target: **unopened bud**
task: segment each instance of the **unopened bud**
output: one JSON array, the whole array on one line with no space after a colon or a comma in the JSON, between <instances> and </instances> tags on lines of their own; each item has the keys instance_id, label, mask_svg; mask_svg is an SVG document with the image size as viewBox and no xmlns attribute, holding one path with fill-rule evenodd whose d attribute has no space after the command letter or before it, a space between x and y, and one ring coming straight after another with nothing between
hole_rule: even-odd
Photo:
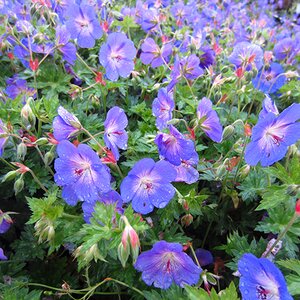
<instances>
[{"instance_id":1,"label":"unopened bud","mask_svg":"<svg viewBox=\"0 0 300 300\"><path fill-rule=\"evenodd\" d=\"M25 143L21 142L17 147L17 155L18 159L24 160L25 157L27 153L27 145L26 147Z\"/></svg>"},{"instance_id":2,"label":"unopened bud","mask_svg":"<svg viewBox=\"0 0 300 300\"><path fill-rule=\"evenodd\" d=\"M187 214L181 218L181 222L182 226L187 227L192 224L193 220L193 216L191 214Z\"/></svg>"},{"instance_id":3,"label":"unopened bud","mask_svg":"<svg viewBox=\"0 0 300 300\"><path fill-rule=\"evenodd\" d=\"M242 178L246 178L244 177L248 176L249 173L251 168L250 165L247 164L245 165L244 166L240 168L239 172L239 176Z\"/></svg>"},{"instance_id":4,"label":"unopened bud","mask_svg":"<svg viewBox=\"0 0 300 300\"><path fill-rule=\"evenodd\" d=\"M139 238L136 232L132 226L130 224L125 216L123 216L122 219L124 222L126 226L123 232L121 241L125 250L127 251L127 247L131 249L131 254L133 262L135 262L137 258L139 253L140 243ZM129 246L128 244L129 242Z\"/></svg>"},{"instance_id":5,"label":"unopened bud","mask_svg":"<svg viewBox=\"0 0 300 300\"><path fill-rule=\"evenodd\" d=\"M228 139L233 136L233 135L235 131L235 130L234 126L230 125L229 125L225 127L223 131L222 138L222 140L224 140Z\"/></svg>"},{"instance_id":6,"label":"unopened bud","mask_svg":"<svg viewBox=\"0 0 300 300\"><path fill-rule=\"evenodd\" d=\"M298 199L296 203L295 209L295 213L299 216L300 216L300 199Z\"/></svg>"},{"instance_id":7,"label":"unopened bud","mask_svg":"<svg viewBox=\"0 0 300 300\"><path fill-rule=\"evenodd\" d=\"M172 119L168 121L167 124L170 125L174 125L180 122L180 119Z\"/></svg>"},{"instance_id":8,"label":"unopened bud","mask_svg":"<svg viewBox=\"0 0 300 300\"><path fill-rule=\"evenodd\" d=\"M44 157L45 164L49 166L52 162L54 158L54 155L52 151L50 151L46 153Z\"/></svg>"},{"instance_id":9,"label":"unopened bud","mask_svg":"<svg viewBox=\"0 0 300 300\"><path fill-rule=\"evenodd\" d=\"M125 248L123 245L123 243L121 242L118 247L118 257L123 267L125 268L127 260L128 260L130 253L130 248L128 247Z\"/></svg>"},{"instance_id":10,"label":"unopened bud","mask_svg":"<svg viewBox=\"0 0 300 300\"><path fill-rule=\"evenodd\" d=\"M44 137L40 138L35 141L35 144L41 146L39 145L44 145L48 144L48 139Z\"/></svg>"},{"instance_id":11,"label":"unopened bud","mask_svg":"<svg viewBox=\"0 0 300 300\"><path fill-rule=\"evenodd\" d=\"M2 183L6 181L8 181L12 180L17 176L18 172L16 171L10 171L2 177Z\"/></svg>"},{"instance_id":12,"label":"unopened bud","mask_svg":"<svg viewBox=\"0 0 300 300\"><path fill-rule=\"evenodd\" d=\"M15 195L16 195L23 190L24 186L24 181L22 177L22 175L20 178L15 181L14 186Z\"/></svg>"},{"instance_id":13,"label":"unopened bud","mask_svg":"<svg viewBox=\"0 0 300 300\"><path fill-rule=\"evenodd\" d=\"M33 112L30 106L30 103L32 98L29 98L24 106L21 111L21 117L25 125L31 125L31 127L34 127L36 122L36 117Z\"/></svg>"},{"instance_id":14,"label":"unopened bud","mask_svg":"<svg viewBox=\"0 0 300 300\"><path fill-rule=\"evenodd\" d=\"M288 186L287 189L287 193L292 196L297 196L298 194L299 192L300 194L300 185L294 184L292 184Z\"/></svg>"}]
</instances>

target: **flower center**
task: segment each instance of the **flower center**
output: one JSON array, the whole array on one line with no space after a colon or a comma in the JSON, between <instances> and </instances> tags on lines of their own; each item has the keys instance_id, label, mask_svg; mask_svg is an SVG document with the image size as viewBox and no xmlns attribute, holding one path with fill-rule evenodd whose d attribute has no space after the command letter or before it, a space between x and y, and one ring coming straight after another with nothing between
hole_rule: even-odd
<instances>
[{"instance_id":1,"label":"flower center","mask_svg":"<svg viewBox=\"0 0 300 300\"><path fill-rule=\"evenodd\" d=\"M142 178L140 184L147 192L150 192L152 190L153 186L153 184L149 178Z\"/></svg>"},{"instance_id":2,"label":"flower center","mask_svg":"<svg viewBox=\"0 0 300 300\"><path fill-rule=\"evenodd\" d=\"M270 137L272 141L275 145L279 146L282 141L283 141L284 135L280 136L279 137L278 133L276 133L272 132L272 128L271 128L267 130L266 135Z\"/></svg>"},{"instance_id":3,"label":"flower center","mask_svg":"<svg viewBox=\"0 0 300 300\"><path fill-rule=\"evenodd\" d=\"M85 171L90 169L91 168L91 164L88 162L82 162L81 164L80 162L80 166L79 168L75 168L74 172L76 176L81 176Z\"/></svg>"}]
</instances>

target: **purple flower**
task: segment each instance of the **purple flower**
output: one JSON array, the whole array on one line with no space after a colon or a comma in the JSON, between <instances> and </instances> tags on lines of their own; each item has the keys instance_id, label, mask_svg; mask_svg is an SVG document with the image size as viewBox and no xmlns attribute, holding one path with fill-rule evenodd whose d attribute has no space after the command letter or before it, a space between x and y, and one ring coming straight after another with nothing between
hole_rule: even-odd
<instances>
[{"instance_id":1,"label":"purple flower","mask_svg":"<svg viewBox=\"0 0 300 300\"><path fill-rule=\"evenodd\" d=\"M263 167L272 165L274 163L282 159L285 155L289 146L297 142L300 137L300 123L296 121L300 120L300 104L294 103L277 116L272 112L267 113L264 117L259 119L257 124L253 128L251 142L247 145L245 153L245 160L248 164L253 166L260 162Z\"/></svg>"},{"instance_id":2,"label":"purple flower","mask_svg":"<svg viewBox=\"0 0 300 300\"><path fill-rule=\"evenodd\" d=\"M165 158L168 161L174 165L179 166L183 160L188 160L194 156L195 152L195 147L193 141L185 138L183 136L173 125L169 125L170 134L163 133L159 133L155 138L155 142L158 147L159 154Z\"/></svg>"},{"instance_id":3,"label":"purple flower","mask_svg":"<svg viewBox=\"0 0 300 300\"><path fill-rule=\"evenodd\" d=\"M200 248L199 248L195 250L195 252L197 259L201 266L205 266L213 263L214 260L212 255L210 251Z\"/></svg>"},{"instance_id":4,"label":"purple flower","mask_svg":"<svg viewBox=\"0 0 300 300\"><path fill-rule=\"evenodd\" d=\"M99 194L99 198L97 201L104 203L106 205L114 205L116 206L116 210L119 214L123 214L122 203L123 203L121 197L116 191L112 190L108 192L100 195ZM83 213L85 222L90 224L90 219L92 216L96 202L92 203L84 202L82 205Z\"/></svg>"},{"instance_id":5,"label":"purple flower","mask_svg":"<svg viewBox=\"0 0 300 300\"><path fill-rule=\"evenodd\" d=\"M73 39L77 38L77 42L79 47L84 48L93 48L95 44L95 39L99 39L102 35L102 30L98 19L95 13L94 7L87 5L81 4L80 6L76 4L73 4L68 7L66 14L70 19L66 22L66 26L71 35Z\"/></svg>"},{"instance_id":6,"label":"purple flower","mask_svg":"<svg viewBox=\"0 0 300 300\"><path fill-rule=\"evenodd\" d=\"M146 38L141 47L142 52L140 56L141 61L145 64L151 64L151 67L154 68L158 67L164 64L164 59L167 63L168 61L168 57L171 55L172 51L172 44L168 43L169 44L164 44L160 50L160 48L155 42L152 38Z\"/></svg>"},{"instance_id":7,"label":"purple flower","mask_svg":"<svg viewBox=\"0 0 300 300\"><path fill-rule=\"evenodd\" d=\"M276 44L273 51L274 51L274 54L277 60L281 60L288 59L291 55L296 47L295 42L292 38L284 38Z\"/></svg>"},{"instance_id":8,"label":"purple flower","mask_svg":"<svg viewBox=\"0 0 300 300\"><path fill-rule=\"evenodd\" d=\"M263 101L263 108L260 113L259 115L259 119L263 119L269 112L271 112L276 115L280 114L275 103L267 94L266 97Z\"/></svg>"},{"instance_id":9,"label":"purple flower","mask_svg":"<svg viewBox=\"0 0 300 300\"><path fill-rule=\"evenodd\" d=\"M177 84L181 77L185 77L186 79L191 80L195 79L200 76L204 73L203 69L200 66L200 61L198 57L194 54L191 55L183 58L179 60L178 56L177 58L176 56L174 64L172 71L171 72L171 81L168 87L168 91L172 90L175 84L176 85Z\"/></svg>"},{"instance_id":10,"label":"purple flower","mask_svg":"<svg viewBox=\"0 0 300 300\"><path fill-rule=\"evenodd\" d=\"M4 252L2 248L0 248L0 260L7 260L8 259L4 254Z\"/></svg>"},{"instance_id":11,"label":"purple flower","mask_svg":"<svg viewBox=\"0 0 300 300\"><path fill-rule=\"evenodd\" d=\"M184 22L187 18L192 12L192 8L188 6L184 5L184 3L180 1L172 6L170 10L172 14L176 20L176 24L179 26L182 26Z\"/></svg>"},{"instance_id":12,"label":"purple flower","mask_svg":"<svg viewBox=\"0 0 300 300\"><path fill-rule=\"evenodd\" d=\"M223 129L218 116L216 112L212 109L212 104L211 100L205 97L200 100L200 101L198 105L197 112L197 116L200 121L200 126L209 138L218 143L222 141L222 133Z\"/></svg>"},{"instance_id":13,"label":"purple flower","mask_svg":"<svg viewBox=\"0 0 300 300\"><path fill-rule=\"evenodd\" d=\"M69 64L74 65L74 63L76 59L76 49L75 45L70 42L69 43L70 37L70 33L67 31L66 26L57 26L56 31L56 42L58 49L62 54L63 55L63 59L69 63Z\"/></svg>"},{"instance_id":14,"label":"purple flower","mask_svg":"<svg viewBox=\"0 0 300 300\"><path fill-rule=\"evenodd\" d=\"M202 68L200 66L200 60L194 53L186 58L183 58L180 62L181 74L190 80L195 79L200 76L204 73Z\"/></svg>"},{"instance_id":15,"label":"purple flower","mask_svg":"<svg viewBox=\"0 0 300 300\"><path fill-rule=\"evenodd\" d=\"M31 88L28 87L27 84L26 80L22 79L21 80L17 74L13 76L13 77L6 80L7 85L8 85L5 90L4 90L8 97L12 99L16 99L18 95L22 95L22 100L25 101L29 97L34 97L35 99L35 89Z\"/></svg>"},{"instance_id":16,"label":"purple flower","mask_svg":"<svg viewBox=\"0 0 300 300\"><path fill-rule=\"evenodd\" d=\"M237 44L236 44L231 54L228 58L228 60L238 68L242 66L246 67L246 70L250 70L252 69L251 65L254 64L257 70L259 70L263 65L263 51L260 46L246 42L241 42Z\"/></svg>"},{"instance_id":17,"label":"purple flower","mask_svg":"<svg viewBox=\"0 0 300 300\"><path fill-rule=\"evenodd\" d=\"M259 72L257 76L252 81L253 84L256 89L258 89L264 93L274 93L284 85L286 79L284 75L281 75L285 72L283 68L280 64L276 63L272 63L269 68L264 71L263 73Z\"/></svg>"},{"instance_id":18,"label":"purple flower","mask_svg":"<svg viewBox=\"0 0 300 300\"><path fill-rule=\"evenodd\" d=\"M109 33L106 43L101 46L99 53L99 59L101 64L106 70L106 75L108 79L112 81L116 81L120 76L124 78L128 77L134 68L134 64L133 60L136 54L136 50L132 41L128 39L124 33Z\"/></svg>"},{"instance_id":19,"label":"purple flower","mask_svg":"<svg viewBox=\"0 0 300 300\"><path fill-rule=\"evenodd\" d=\"M209 67L211 65L215 64L215 53L213 49L212 49L208 46L204 46L199 50L203 52L200 56L200 67L204 69Z\"/></svg>"},{"instance_id":20,"label":"purple flower","mask_svg":"<svg viewBox=\"0 0 300 300\"><path fill-rule=\"evenodd\" d=\"M159 241L154 244L152 249L144 252L139 255L134 266L138 271L142 272L142 278L145 283L150 286L153 284L156 288L167 289L171 286L174 281L177 286L183 287L186 285L192 285L198 283L202 269L196 265L193 261L187 254L183 252L183 247L178 243L169 243L165 241Z\"/></svg>"},{"instance_id":21,"label":"purple flower","mask_svg":"<svg viewBox=\"0 0 300 300\"><path fill-rule=\"evenodd\" d=\"M180 165L178 166L174 166L175 170L176 170L177 174L175 181L176 182L184 182L188 184L191 184L196 182L199 178L199 172L192 166L196 166L198 164L199 158L197 152L195 151L191 158L187 160L182 160Z\"/></svg>"},{"instance_id":22,"label":"purple flower","mask_svg":"<svg viewBox=\"0 0 300 300\"><path fill-rule=\"evenodd\" d=\"M173 197L175 193L175 188L169 183L176 178L176 173L173 167L168 162L164 161L155 162L149 158L144 158L135 164L132 169L124 179L121 184L120 191L121 189L121 197L125 203L132 201L132 206L135 211L142 214L146 214L153 211L154 207L161 208L165 207Z\"/></svg>"},{"instance_id":23,"label":"purple flower","mask_svg":"<svg viewBox=\"0 0 300 300\"><path fill-rule=\"evenodd\" d=\"M74 115L70 113L65 109L61 106L58 109L58 116L54 118L53 123L53 131L55 139L59 141L69 139L79 133L79 132L82 127L79 120Z\"/></svg>"},{"instance_id":24,"label":"purple flower","mask_svg":"<svg viewBox=\"0 0 300 300\"><path fill-rule=\"evenodd\" d=\"M157 29L159 22L160 24L159 16L159 12L154 8L150 8L148 9L143 11L142 19L141 21L141 25L142 29L146 32Z\"/></svg>"},{"instance_id":25,"label":"purple flower","mask_svg":"<svg viewBox=\"0 0 300 300\"><path fill-rule=\"evenodd\" d=\"M8 231L8 230L13 222L13 221L9 215L7 214L9 213L3 213L0 209L0 234L2 234Z\"/></svg>"},{"instance_id":26,"label":"purple flower","mask_svg":"<svg viewBox=\"0 0 300 300\"><path fill-rule=\"evenodd\" d=\"M161 130L167 127L167 122L172 119L172 112L175 106L173 98L170 92L169 94L165 88L161 88L158 92L158 96L154 100L152 104L152 111L153 115L156 117L156 127L160 130Z\"/></svg>"},{"instance_id":27,"label":"purple flower","mask_svg":"<svg viewBox=\"0 0 300 300\"><path fill-rule=\"evenodd\" d=\"M118 149L126 150L127 148L128 135L126 131L125 132L125 128L128 124L128 121L123 109L119 108L120 107L115 106L108 111L106 119L104 123L105 131L104 136L104 140L106 145L112 152L116 160L118 160L120 155Z\"/></svg>"},{"instance_id":28,"label":"purple flower","mask_svg":"<svg viewBox=\"0 0 300 300\"><path fill-rule=\"evenodd\" d=\"M102 163L98 155L87 145L81 144L77 147L68 141L64 140L59 143L57 147L57 152L59 156L55 161L54 167L56 171L55 178L56 184L63 187L62 196L69 205L75 205L79 201L93 202L98 199L100 194L110 191L110 175L108 170Z\"/></svg>"},{"instance_id":29,"label":"purple flower","mask_svg":"<svg viewBox=\"0 0 300 300\"><path fill-rule=\"evenodd\" d=\"M289 300L293 300L287 289L287 286L284 277L279 269L269 260L265 258L256 258L253 254L247 253L241 257L238 263L238 269L241 275L239 286L240 291L242 295L243 300L276 299Z\"/></svg>"},{"instance_id":30,"label":"purple flower","mask_svg":"<svg viewBox=\"0 0 300 300\"><path fill-rule=\"evenodd\" d=\"M7 137L1 137L0 140L0 158L3 154L4 149L7 139L9 138ZM3 121L0 118L0 134L6 134L7 130L4 125Z\"/></svg>"}]
</instances>

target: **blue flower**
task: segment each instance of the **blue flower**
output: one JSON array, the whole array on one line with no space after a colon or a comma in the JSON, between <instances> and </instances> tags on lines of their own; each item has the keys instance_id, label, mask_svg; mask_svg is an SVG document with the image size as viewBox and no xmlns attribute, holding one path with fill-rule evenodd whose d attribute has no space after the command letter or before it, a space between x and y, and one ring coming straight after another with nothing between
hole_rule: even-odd
<instances>
[{"instance_id":1,"label":"blue flower","mask_svg":"<svg viewBox=\"0 0 300 300\"><path fill-rule=\"evenodd\" d=\"M228 58L228 60L238 68L244 66L242 67L246 67L246 70L250 70L252 69L252 65L253 63L258 71L263 65L263 51L260 46L246 42L241 42L237 44L236 44L231 54Z\"/></svg>"},{"instance_id":2,"label":"blue flower","mask_svg":"<svg viewBox=\"0 0 300 300\"><path fill-rule=\"evenodd\" d=\"M76 49L75 45L70 42L69 43L70 37L70 33L67 31L66 26L57 26L56 31L56 38L57 42L56 42L58 50L62 53L63 57L63 59L69 63L69 64L74 65L76 58Z\"/></svg>"},{"instance_id":3,"label":"blue flower","mask_svg":"<svg viewBox=\"0 0 300 300\"><path fill-rule=\"evenodd\" d=\"M124 78L128 77L134 68L134 64L133 60L136 55L136 50L132 41L128 39L124 33L109 33L106 43L101 46L99 53L99 59L101 64L106 70L106 77L112 81L116 81L120 76Z\"/></svg>"},{"instance_id":4,"label":"blue flower","mask_svg":"<svg viewBox=\"0 0 300 300\"><path fill-rule=\"evenodd\" d=\"M90 218L91 218L94 211L94 208L97 201L104 203L106 205L114 205L116 206L116 210L119 214L123 214L122 203L123 203L121 197L116 191L112 190L108 192L100 195L99 194L99 199L94 203L83 202L82 207L84 219L86 223L90 223Z\"/></svg>"},{"instance_id":5,"label":"blue flower","mask_svg":"<svg viewBox=\"0 0 300 300\"><path fill-rule=\"evenodd\" d=\"M76 117L61 106L58 109L58 116L54 118L53 123L53 130L54 136L57 141L60 141L69 139L74 136L80 131L81 127L80 121Z\"/></svg>"},{"instance_id":6,"label":"blue flower","mask_svg":"<svg viewBox=\"0 0 300 300\"><path fill-rule=\"evenodd\" d=\"M4 252L2 248L0 248L0 260L7 260L8 259L4 254Z\"/></svg>"},{"instance_id":7,"label":"blue flower","mask_svg":"<svg viewBox=\"0 0 300 300\"><path fill-rule=\"evenodd\" d=\"M200 101L198 105L197 112L197 116L200 121L199 125L209 138L218 143L222 141L222 133L223 129L218 116L216 112L212 109L212 104L211 100L205 97L200 100Z\"/></svg>"},{"instance_id":8,"label":"blue flower","mask_svg":"<svg viewBox=\"0 0 300 300\"><path fill-rule=\"evenodd\" d=\"M79 201L93 202L98 199L100 194L110 191L110 175L108 169L102 163L98 155L87 145L81 144L76 148L73 144L65 140L59 143L57 147L57 152L59 156L55 161L54 166L56 171L55 178L56 184L63 187L62 196L69 205L75 205Z\"/></svg>"},{"instance_id":9,"label":"blue flower","mask_svg":"<svg viewBox=\"0 0 300 300\"><path fill-rule=\"evenodd\" d=\"M105 131L104 136L104 140L106 145L112 152L116 160L118 160L120 155L119 154L118 148L124 150L128 149L127 148L128 135L124 128L128 125L128 120L124 112L124 110L116 106L108 111L106 119L104 123Z\"/></svg>"},{"instance_id":10,"label":"blue flower","mask_svg":"<svg viewBox=\"0 0 300 300\"><path fill-rule=\"evenodd\" d=\"M199 248L195 250L195 253L198 261L201 266L205 266L213 263L214 261L214 259L212 253L210 251L200 248Z\"/></svg>"},{"instance_id":11,"label":"blue flower","mask_svg":"<svg viewBox=\"0 0 300 300\"><path fill-rule=\"evenodd\" d=\"M263 118L270 112L274 113L276 115L280 114L275 103L267 94L266 97L263 101L263 107L259 115L259 119L261 119Z\"/></svg>"},{"instance_id":12,"label":"blue flower","mask_svg":"<svg viewBox=\"0 0 300 300\"><path fill-rule=\"evenodd\" d=\"M159 133L155 138L155 142L158 147L159 154L165 158L169 162L176 166L179 166L183 160L189 160L195 153L195 147L193 141L185 138L183 136L173 125L169 125L170 134L163 133Z\"/></svg>"},{"instance_id":13,"label":"blue flower","mask_svg":"<svg viewBox=\"0 0 300 300\"><path fill-rule=\"evenodd\" d=\"M245 160L248 164L253 166L260 162L263 167L272 165L274 163L282 159L285 155L289 146L297 142L300 137L300 123L296 121L300 120L300 104L293 103L290 107L287 108L277 116L272 112L268 112L264 117L259 119L257 124L253 128L251 142L247 145L245 153Z\"/></svg>"},{"instance_id":14,"label":"blue flower","mask_svg":"<svg viewBox=\"0 0 300 300\"><path fill-rule=\"evenodd\" d=\"M253 254L247 253L242 256L238 263L238 269L241 275L239 286L243 299L244 300L253 300L257 299L260 300L264 299L285 300L294 300L288 292L286 284L284 277L280 271L272 262L265 258L256 258Z\"/></svg>"},{"instance_id":15,"label":"blue flower","mask_svg":"<svg viewBox=\"0 0 300 300\"><path fill-rule=\"evenodd\" d=\"M84 48L93 48L95 44L95 39L99 39L103 33L98 19L95 13L94 7L87 5L81 4L80 6L76 4L73 4L68 7L66 14L70 19L66 22L66 26L71 35L73 39L77 38L77 42L79 47Z\"/></svg>"},{"instance_id":16,"label":"blue flower","mask_svg":"<svg viewBox=\"0 0 300 300\"><path fill-rule=\"evenodd\" d=\"M6 213L3 213L0 209L0 234L4 233L8 231L10 227L13 222L13 221L10 216Z\"/></svg>"},{"instance_id":17,"label":"blue flower","mask_svg":"<svg viewBox=\"0 0 300 300\"><path fill-rule=\"evenodd\" d=\"M195 151L190 159L186 160L182 160L180 165L178 166L174 166L175 169L177 173L176 179L173 181L178 182L184 182L188 184L191 184L196 182L199 178L199 172L192 166L196 166L198 164L199 158L197 152Z\"/></svg>"},{"instance_id":18,"label":"blue flower","mask_svg":"<svg viewBox=\"0 0 300 300\"><path fill-rule=\"evenodd\" d=\"M286 79L284 75L283 76L284 71L283 67L280 64L276 63L271 63L270 67L263 72L259 72L257 76L252 80L253 86L257 89L258 89L264 93L270 94L275 92L282 87L285 83Z\"/></svg>"},{"instance_id":19,"label":"blue flower","mask_svg":"<svg viewBox=\"0 0 300 300\"><path fill-rule=\"evenodd\" d=\"M295 41L291 38L285 38L280 41L274 46L274 54L277 60L282 60L287 59L293 54L296 47Z\"/></svg>"},{"instance_id":20,"label":"blue flower","mask_svg":"<svg viewBox=\"0 0 300 300\"><path fill-rule=\"evenodd\" d=\"M156 288L167 289L171 286L174 281L177 286L183 287L186 285L192 285L198 283L202 269L196 265L193 261L187 254L183 252L183 247L178 243L169 243L165 241L159 241L154 244L152 249L144 252L139 255L134 266L138 271L142 272L142 278L145 283L150 286L153 284Z\"/></svg>"},{"instance_id":21,"label":"blue flower","mask_svg":"<svg viewBox=\"0 0 300 300\"><path fill-rule=\"evenodd\" d=\"M167 127L167 122L172 119L172 111L174 110L175 104L172 96L170 92L169 94L165 88L161 88L158 92L158 96L154 100L152 104L152 110L153 114L156 118L156 127L160 130L161 130Z\"/></svg>"},{"instance_id":22,"label":"blue flower","mask_svg":"<svg viewBox=\"0 0 300 300\"><path fill-rule=\"evenodd\" d=\"M176 176L176 172L172 166L168 162L164 161L154 162L154 160L149 158L144 158L135 164L132 169L124 179L121 184L120 191L121 189L121 196L124 202L132 201L132 206L135 211L144 214L152 212L154 207L161 208L165 207L173 197L175 193L175 188L169 183L174 180Z\"/></svg>"},{"instance_id":23,"label":"blue flower","mask_svg":"<svg viewBox=\"0 0 300 300\"><path fill-rule=\"evenodd\" d=\"M146 38L141 47L142 52L140 56L141 61L145 64L151 64L151 67L154 68L158 67L164 64L164 59L167 63L168 61L168 57L171 55L172 51L172 44L168 43L163 45L161 49L152 38Z\"/></svg>"}]
</instances>

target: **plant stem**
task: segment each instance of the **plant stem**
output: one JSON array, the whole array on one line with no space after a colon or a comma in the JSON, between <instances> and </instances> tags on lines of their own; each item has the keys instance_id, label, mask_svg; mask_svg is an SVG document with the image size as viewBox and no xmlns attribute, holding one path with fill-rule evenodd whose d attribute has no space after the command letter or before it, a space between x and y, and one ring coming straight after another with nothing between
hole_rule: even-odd
<instances>
[{"instance_id":1,"label":"plant stem","mask_svg":"<svg viewBox=\"0 0 300 300\"><path fill-rule=\"evenodd\" d=\"M190 248L194 257L195 260L198 266L201 268L201 266L199 262L193 247L191 242L190 247Z\"/></svg>"},{"instance_id":2,"label":"plant stem","mask_svg":"<svg viewBox=\"0 0 300 300\"><path fill-rule=\"evenodd\" d=\"M100 149L101 150L100 154L104 153L102 152L106 153L106 150L105 149L96 139L87 129L83 128L82 129L90 138L94 140Z\"/></svg>"},{"instance_id":3,"label":"plant stem","mask_svg":"<svg viewBox=\"0 0 300 300\"><path fill-rule=\"evenodd\" d=\"M34 172L30 169L29 170L29 171L35 181L40 187L42 189L47 193L48 191L46 188L37 177Z\"/></svg>"},{"instance_id":4,"label":"plant stem","mask_svg":"<svg viewBox=\"0 0 300 300\"><path fill-rule=\"evenodd\" d=\"M268 256L276 246L279 242L285 235L291 227L295 221L298 217L298 216L295 212L294 214L288 223L286 227L278 236L276 240L270 248L263 256L264 257L268 257Z\"/></svg>"}]
</instances>

